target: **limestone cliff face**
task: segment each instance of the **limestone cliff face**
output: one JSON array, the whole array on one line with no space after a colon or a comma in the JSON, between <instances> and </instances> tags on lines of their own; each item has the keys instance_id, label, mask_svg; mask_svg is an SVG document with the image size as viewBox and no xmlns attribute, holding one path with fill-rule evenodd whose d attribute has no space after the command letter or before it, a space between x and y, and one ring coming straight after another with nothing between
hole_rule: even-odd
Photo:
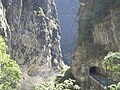
<instances>
[{"instance_id":1,"label":"limestone cliff face","mask_svg":"<svg viewBox=\"0 0 120 90\"><path fill-rule=\"evenodd\" d=\"M120 51L120 28L119 30L120 26L120 19L119 21L120 15L120 8L115 8L117 9L111 9L110 11L110 15L104 18L102 22L95 25L93 33L94 41L94 43L98 43L105 46L105 49L109 51Z\"/></svg>"},{"instance_id":2,"label":"limestone cliff face","mask_svg":"<svg viewBox=\"0 0 120 90\"><path fill-rule=\"evenodd\" d=\"M91 22L87 22L90 24L86 26L88 26L87 29L89 27L89 32L87 32L82 31L85 25L88 18L90 14L93 10L92 6L93 6L95 1L93 0L80 0L80 7L78 11L79 19L79 29L78 40L78 44L75 51L74 52L72 63L72 72L77 81L80 82L81 86L82 86L82 90L98 90L96 85L96 88L91 85L89 81L90 81L88 77L90 73L90 68L95 66L98 67L102 67L101 62L101 61L106 54L111 51L120 51L120 5L117 5L115 2L114 4L108 11L109 13L104 16L101 20L96 22L91 26L89 26L92 23ZM86 39L87 43L85 41ZM85 34L87 33L87 35Z\"/></svg>"},{"instance_id":3,"label":"limestone cliff face","mask_svg":"<svg viewBox=\"0 0 120 90\"><path fill-rule=\"evenodd\" d=\"M10 31L8 24L5 17L5 9L3 7L2 3L0 1L0 35L4 37L7 37L8 33L8 31Z\"/></svg>"},{"instance_id":4,"label":"limestone cliff face","mask_svg":"<svg viewBox=\"0 0 120 90\"><path fill-rule=\"evenodd\" d=\"M40 81L44 80L48 80L52 79L51 76L53 76L62 66L62 57L60 43L60 34L59 23L57 19L57 13L54 2L53 0L2 0L2 3L5 9L5 12L4 10L5 15L0 15L2 16L0 18L2 24L1 25L4 29L4 31L8 39L9 51L13 59L17 61L20 66L23 73L23 81L22 85L23 89L21 90L30 90L29 88L33 85L40 83ZM1 14L3 14L2 13L3 7L0 8L2 9L0 13ZM3 16L4 16L4 20L3 21Z\"/></svg>"}]
</instances>

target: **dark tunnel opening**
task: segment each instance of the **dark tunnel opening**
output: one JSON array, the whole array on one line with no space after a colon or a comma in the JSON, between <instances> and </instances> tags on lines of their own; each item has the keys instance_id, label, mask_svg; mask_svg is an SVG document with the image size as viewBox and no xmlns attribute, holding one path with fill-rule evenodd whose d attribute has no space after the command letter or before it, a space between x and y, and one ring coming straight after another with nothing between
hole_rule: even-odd
<instances>
[{"instance_id":1,"label":"dark tunnel opening","mask_svg":"<svg viewBox=\"0 0 120 90\"><path fill-rule=\"evenodd\" d=\"M89 74L97 74L98 67L94 66L92 67L90 67L89 72Z\"/></svg>"}]
</instances>

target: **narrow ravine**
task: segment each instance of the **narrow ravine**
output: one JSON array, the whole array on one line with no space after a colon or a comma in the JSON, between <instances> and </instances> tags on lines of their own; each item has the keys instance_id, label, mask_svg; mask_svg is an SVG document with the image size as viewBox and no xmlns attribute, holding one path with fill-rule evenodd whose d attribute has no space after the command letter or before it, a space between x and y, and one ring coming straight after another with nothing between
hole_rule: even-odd
<instances>
[{"instance_id":1,"label":"narrow ravine","mask_svg":"<svg viewBox=\"0 0 120 90\"><path fill-rule=\"evenodd\" d=\"M55 0L56 5L58 13L58 17L60 22L61 30L61 43L63 58L65 63L69 65L71 64L71 60L72 52L73 52L76 45L77 37L78 20L77 13L79 6L79 0Z\"/></svg>"}]
</instances>

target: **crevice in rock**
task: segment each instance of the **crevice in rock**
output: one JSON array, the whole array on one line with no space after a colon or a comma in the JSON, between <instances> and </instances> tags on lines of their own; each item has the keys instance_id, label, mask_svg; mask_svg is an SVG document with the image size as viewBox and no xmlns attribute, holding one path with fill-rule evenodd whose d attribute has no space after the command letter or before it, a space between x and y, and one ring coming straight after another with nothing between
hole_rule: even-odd
<instances>
[{"instance_id":1,"label":"crevice in rock","mask_svg":"<svg viewBox=\"0 0 120 90\"><path fill-rule=\"evenodd\" d=\"M79 0L55 0L56 7L58 12L58 17L60 21L61 31L61 44L63 57L65 64L70 65L71 65L71 60L72 54L74 50L74 49L76 46L77 37L78 31L77 33L78 24L78 20L77 13L79 5Z\"/></svg>"}]
</instances>

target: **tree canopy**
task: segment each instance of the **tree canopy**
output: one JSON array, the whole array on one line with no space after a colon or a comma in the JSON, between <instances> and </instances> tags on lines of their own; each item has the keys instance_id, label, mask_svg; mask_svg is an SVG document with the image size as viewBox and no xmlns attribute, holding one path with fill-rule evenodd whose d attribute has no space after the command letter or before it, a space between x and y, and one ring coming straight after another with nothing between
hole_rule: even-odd
<instances>
[{"instance_id":1,"label":"tree canopy","mask_svg":"<svg viewBox=\"0 0 120 90\"><path fill-rule=\"evenodd\" d=\"M8 47L7 46L5 43L4 38L3 40L2 36L0 36L0 90L12 90L14 88L18 88L16 87L20 84L21 76L22 74L18 65L16 62L17 61L12 60L8 54L6 52Z\"/></svg>"}]
</instances>

